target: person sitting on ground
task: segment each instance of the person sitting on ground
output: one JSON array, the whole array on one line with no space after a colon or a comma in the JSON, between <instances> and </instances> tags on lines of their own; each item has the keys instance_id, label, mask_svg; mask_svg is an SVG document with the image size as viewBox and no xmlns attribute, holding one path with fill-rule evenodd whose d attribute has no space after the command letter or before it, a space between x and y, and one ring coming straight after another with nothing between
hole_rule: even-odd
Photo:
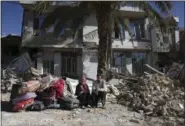
<instances>
[{"instance_id":1,"label":"person sitting on ground","mask_svg":"<svg viewBox=\"0 0 185 126\"><path fill-rule=\"evenodd\" d=\"M90 93L88 85L86 83L86 78L84 77L82 77L79 82L80 83L76 86L76 90L75 94L77 97L77 98L80 102L80 107L83 108L85 107L83 106L87 107L88 105L88 100Z\"/></svg>"},{"instance_id":2,"label":"person sitting on ground","mask_svg":"<svg viewBox=\"0 0 185 126\"><path fill-rule=\"evenodd\" d=\"M94 81L92 88L92 96L96 97L95 98L95 107L99 106L98 105L99 100L101 100L102 106L105 107L106 100L106 96L107 88L105 80L103 79L101 75L97 75L97 79L98 80Z\"/></svg>"}]
</instances>

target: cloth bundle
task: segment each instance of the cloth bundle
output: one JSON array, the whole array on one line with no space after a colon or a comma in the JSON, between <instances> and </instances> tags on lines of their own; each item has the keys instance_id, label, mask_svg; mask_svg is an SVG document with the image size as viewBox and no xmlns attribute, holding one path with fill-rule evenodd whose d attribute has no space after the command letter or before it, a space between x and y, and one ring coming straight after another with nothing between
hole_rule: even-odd
<instances>
[{"instance_id":1,"label":"cloth bundle","mask_svg":"<svg viewBox=\"0 0 185 126\"><path fill-rule=\"evenodd\" d=\"M21 101L14 105L13 110L14 111L18 112L22 110L27 108L28 107L32 104L34 103L34 98L29 98L31 99L28 99Z\"/></svg>"},{"instance_id":2,"label":"cloth bundle","mask_svg":"<svg viewBox=\"0 0 185 126\"><path fill-rule=\"evenodd\" d=\"M27 92L33 92L37 91L40 87L40 82L36 80L32 80L32 81L23 82L23 85L21 89L20 87L19 94L25 94Z\"/></svg>"},{"instance_id":3,"label":"cloth bundle","mask_svg":"<svg viewBox=\"0 0 185 126\"><path fill-rule=\"evenodd\" d=\"M46 108L61 108L62 105L67 106L68 109L71 109L76 107L74 106L78 107L79 103L79 102L76 98L72 98L72 97L69 98L63 97L67 95L67 94L65 90L67 90L67 88L65 85L65 81L62 79L55 77L55 78L50 75L44 77L39 80L31 80L26 82L22 82L22 85L13 85L11 95L11 100L13 107L14 105L13 110L16 111L20 111L25 109L28 110L38 110L38 111L42 110Z\"/></svg>"},{"instance_id":4,"label":"cloth bundle","mask_svg":"<svg viewBox=\"0 0 185 126\"><path fill-rule=\"evenodd\" d=\"M27 93L23 95L12 100L12 104L15 105L20 102L28 99L35 98L37 95L33 92L27 92Z\"/></svg>"}]
</instances>

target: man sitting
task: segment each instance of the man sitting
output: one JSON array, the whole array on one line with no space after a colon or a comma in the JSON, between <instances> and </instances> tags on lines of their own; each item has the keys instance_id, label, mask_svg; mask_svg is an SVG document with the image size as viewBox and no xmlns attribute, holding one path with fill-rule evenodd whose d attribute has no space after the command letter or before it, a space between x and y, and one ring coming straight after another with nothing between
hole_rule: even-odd
<instances>
[{"instance_id":1,"label":"man sitting","mask_svg":"<svg viewBox=\"0 0 185 126\"><path fill-rule=\"evenodd\" d=\"M98 105L98 101L101 100L102 106L105 107L106 100L106 96L107 88L105 80L103 79L101 75L97 75L97 80L93 83L92 90L92 96L95 97L95 104L96 108Z\"/></svg>"},{"instance_id":2,"label":"man sitting","mask_svg":"<svg viewBox=\"0 0 185 126\"><path fill-rule=\"evenodd\" d=\"M86 79L87 78L83 77L79 80L79 84L76 86L76 90L75 94L80 102L80 107L83 108L84 108L85 105L87 108L88 104L88 100L90 93L88 85L86 83Z\"/></svg>"}]
</instances>

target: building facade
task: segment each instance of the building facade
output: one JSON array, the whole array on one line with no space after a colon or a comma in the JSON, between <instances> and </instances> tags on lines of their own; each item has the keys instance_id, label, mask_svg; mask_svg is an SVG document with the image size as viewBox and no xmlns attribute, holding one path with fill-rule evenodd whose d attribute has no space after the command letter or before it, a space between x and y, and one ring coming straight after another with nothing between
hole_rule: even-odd
<instances>
[{"instance_id":1,"label":"building facade","mask_svg":"<svg viewBox=\"0 0 185 126\"><path fill-rule=\"evenodd\" d=\"M82 37L76 40L71 34L67 34L67 36L63 37L62 33L69 33L67 28L63 29L60 36L56 37L52 36L55 26L54 25L44 31L38 31L43 21L45 16L39 16L29 9L30 4L22 4L24 8L23 29L22 46L26 49L31 51L35 57L35 67L41 71L41 73L50 73L59 76L65 75L68 76L78 76L85 75L89 78L95 79L97 72L97 66L98 62L97 57L97 48L99 43L97 23L96 19L95 14L91 14L86 20L83 26L82 33ZM127 72L133 75L141 75L144 70L144 64L146 63L151 65L155 67L155 62L157 61L159 52L169 52L170 45L173 41L177 41L178 36L172 41L172 34L166 34L166 41L164 42L156 28L151 28L149 25L149 20L146 16L144 12L138 8L135 8L128 6L122 7L118 13L121 14L124 20L129 20L132 34L133 37L131 37L126 29L125 30L121 21L120 24L114 24L120 26L122 30L119 30L114 27L114 31L112 34L113 39L112 48L112 68L120 72L126 73Z\"/></svg>"}]
</instances>

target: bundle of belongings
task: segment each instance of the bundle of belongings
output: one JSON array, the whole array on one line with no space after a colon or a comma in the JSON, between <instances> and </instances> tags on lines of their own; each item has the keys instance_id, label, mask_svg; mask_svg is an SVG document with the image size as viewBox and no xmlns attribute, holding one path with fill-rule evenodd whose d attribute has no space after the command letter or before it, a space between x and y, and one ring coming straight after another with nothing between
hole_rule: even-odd
<instances>
[{"instance_id":1,"label":"bundle of belongings","mask_svg":"<svg viewBox=\"0 0 185 126\"><path fill-rule=\"evenodd\" d=\"M23 82L20 84L13 85L11 94L10 99L11 104L12 102L13 107L13 111L17 111L16 112L23 110L32 110L32 111L36 110L38 111L49 108L61 108L72 109L78 107L79 103L79 101L68 92L68 85L66 84L64 79L56 77L54 77L50 75L45 75L43 76L39 78L39 76L36 80L32 80L25 82Z\"/></svg>"}]
</instances>

